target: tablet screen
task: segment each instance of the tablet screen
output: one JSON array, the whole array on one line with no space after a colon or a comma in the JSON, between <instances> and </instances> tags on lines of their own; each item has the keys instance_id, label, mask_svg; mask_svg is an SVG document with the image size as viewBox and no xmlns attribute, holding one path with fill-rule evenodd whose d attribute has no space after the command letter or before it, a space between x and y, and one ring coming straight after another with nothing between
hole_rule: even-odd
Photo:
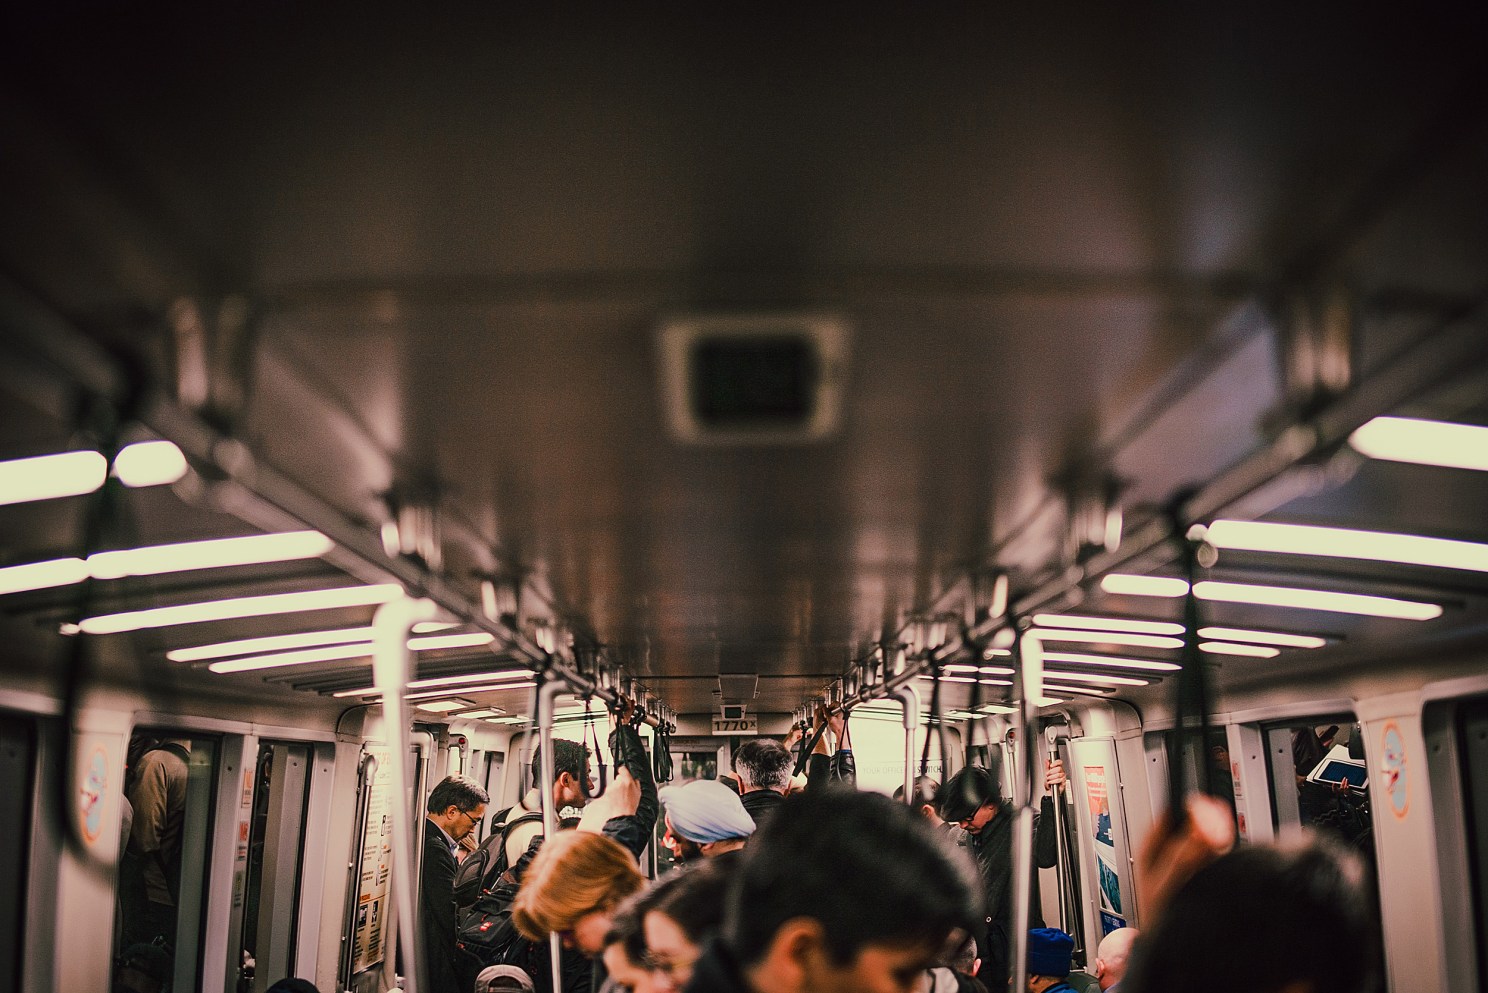
<instances>
[{"instance_id":1,"label":"tablet screen","mask_svg":"<svg viewBox=\"0 0 1488 993\"><path fill-rule=\"evenodd\" d=\"M1358 789L1364 788L1367 782L1367 771L1364 767L1350 763L1335 760L1331 760L1326 762L1316 774L1316 780L1337 783L1346 782L1352 787Z\"/></svg>"}]
</instances>

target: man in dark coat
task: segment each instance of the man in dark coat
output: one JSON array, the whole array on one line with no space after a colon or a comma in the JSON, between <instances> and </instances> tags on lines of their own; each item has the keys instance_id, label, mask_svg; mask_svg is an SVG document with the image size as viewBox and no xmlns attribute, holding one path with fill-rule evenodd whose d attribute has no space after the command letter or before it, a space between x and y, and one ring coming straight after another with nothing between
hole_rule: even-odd
<instances>
[{"instance_id":1,"label":"man in dark coat","mask_svg":"<svg viewBox=\"0 0 1488 993\"><path fill-rule=\"evenodd\" d=\"M746 741L734 752L734 765L740 779L742 804L758 826L762 825L765 818L779 806L789 789L793 761L790 752L779 742L772 739L763 738Z\"/></svg>"},{"instance_id":2,"label":"man in dark coat","mask_svg":"<svg viewBox=\"0 0 1488 993\"><path fill-rule=\"evenodd\" d=\"M979 936L982 964L978 977L992 993L1000 993L1008 987L1012 906L1012 809L1003 798L995 775L983 767L969 766L949 778L938 795L944 820L967 830L982 879L986 904L985 931ZM1051 797L1044 795L1035 822L1035 864L1042 869L1054 866L1058 856ZM1027 927L1043 927L1037 871L1033 875L1031 914ZM1044 784L1051 789L1066 782L1061 761L1050 761Z\"/></svg>"},{"instance_id":3,"label":"man in dark coat","mask_svg":"<svg viewBox=\"0 0 1488 993\"><path fill-rule=\"evenodd\" d=\"M456 851L460 840L484 817L489 796L474 781L462 776L449 776L435 786L427 800L420 888L419 920L426 960L426 976L430 993L461 993L456 968L456 941L458 918L453 889L457 865Z\"/></svg>"}]
</instances>

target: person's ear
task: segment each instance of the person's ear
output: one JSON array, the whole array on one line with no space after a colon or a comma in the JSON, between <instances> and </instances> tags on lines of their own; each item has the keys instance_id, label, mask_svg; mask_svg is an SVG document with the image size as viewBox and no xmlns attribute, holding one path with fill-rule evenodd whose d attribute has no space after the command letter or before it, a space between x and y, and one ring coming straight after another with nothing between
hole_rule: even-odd
<instances>
[{"instance_id":1,"label":"person's ear","mask_svg":"<svg viewBox=\"0 0 1488 993\"><path fill-rule=\"evenodd\" d=\"M795 917L782 923L771 940L764 959L757 968L779 984L779 988L789 990L807 990L813 988L812 978L819 972L825 952L825 935L820 922L808 917Z\"/></svg>"},{"instance_id":2,"label":"person's ear","mask_svg":"<svg viewBox=\"0 0 1488 993\"><path fill-rule=\"evenodd\" d=\"M1106 969L1106 966L1103 959L1097 958L1094 964L1092 972L1093 975L1097 980L1101 978Z\"/></svg>"}]
</instances>

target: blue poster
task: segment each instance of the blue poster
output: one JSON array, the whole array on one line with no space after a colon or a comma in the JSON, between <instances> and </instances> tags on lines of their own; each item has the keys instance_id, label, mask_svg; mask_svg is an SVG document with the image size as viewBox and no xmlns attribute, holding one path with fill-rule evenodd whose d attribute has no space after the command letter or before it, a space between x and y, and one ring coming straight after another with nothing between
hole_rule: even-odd
<instances>
[{"instance_id":1,"label":"blue poster","mask_svg":"<svg viewBox=\"0 0 1488 993\"><path fill-rule=\"evenodd\" d=\"M1108 935L1113 931L1127 926L1124 919L1106 911L1102 910L1100 916L1102 936Z\"/></svg>"},{"instance_id":2,"label":"blue poster","mask_svg":"<svg viewBox=\"0 0 1488 993\"><path fill-rule=\"evenodd\" d=\"M1102 893L1108 906L1117 913L1122 913L1120 885L1117 874L1107 863L1104 858L1098 856L1097 860L1099 867L1100 884Z\"/></svg>"}]
</instances>

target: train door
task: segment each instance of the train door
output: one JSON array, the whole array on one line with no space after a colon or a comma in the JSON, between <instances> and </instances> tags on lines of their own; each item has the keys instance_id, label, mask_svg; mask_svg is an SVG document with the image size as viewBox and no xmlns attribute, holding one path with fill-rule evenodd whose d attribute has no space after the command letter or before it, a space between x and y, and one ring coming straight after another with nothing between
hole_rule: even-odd
<instances>
[{"instance_id":1,"label":"train door","mask_svg":"<svg viewBox=\"0 0 1488 993\"><path fill-rule=\"evenodd\" d=\"M169 982L172 989L196 989L202 970L202 938L205 928L207 870L209 866L220 740L167 728L138 729L130 741L125 782L126 852L121 856L117 885L115 960L118 974L131 970L157 982Z\"/></svg>"},{"instance_id":2,"label":"train door","mask_svg":"<svg viewBox=\"0 0 1488 993\"><path fill-rule=\"evenodd\" d=\"M306 743L262 742L259 746L254 779L240 935L238 993L260 993L280 978L295 975L302 866L311 777L312 747Z\"/></svg>"},{"instance_id":3,"label":"train door","mask_svg":"<svg viewBox=\"0 0 1488 993\"><path fill-rule=\"evenodd\" d=\"M0 993L18 993L22 989L21 958L31 832L34 770L36 766L35 721L17 716L0 716L0 781L7 785L0 793Z\"/></svg>"}]
</instances>

